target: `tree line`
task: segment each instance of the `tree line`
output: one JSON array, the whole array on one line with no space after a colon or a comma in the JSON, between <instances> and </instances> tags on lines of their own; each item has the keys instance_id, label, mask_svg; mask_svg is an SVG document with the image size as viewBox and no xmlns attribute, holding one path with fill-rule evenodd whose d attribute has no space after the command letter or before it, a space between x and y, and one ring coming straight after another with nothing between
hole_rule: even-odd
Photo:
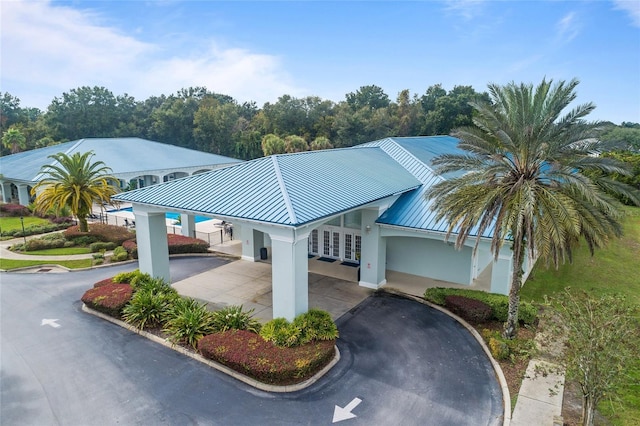
<instances>
[{"instance_id":1,"label":"tree line","mask_svg":"<svg viewBox=\"0 0 640 426\"><path fill-rule=\"evenodd\" d=\"M275 103L266 102L260 109L255 102L240 103L230 96L212 92L203 87L182 88L176 94L155 96L140 102L128 94L115 95L105 87L79 87L54 98L46 111L20 105L20 99L8 93L0 93L0 126L2 134L2 155L38 148L67 141L91 137L137 137L245 160L276 153L351 146L386 137L449 134L453 129L472 124L473 110L469 103L477 101L490 102L489 94L476 92L471 86L457 86L448 91L438 84L429 87L423 95L410 94L409 90L401 91L394 102L380 87L373 85L365 86L345 95L345 99L338 103L315 96L298 98L283 94ZM609 137L626 139L640 150L640 123L623 123L620 127L610 123Z\"/></svg>"}]
</instances>

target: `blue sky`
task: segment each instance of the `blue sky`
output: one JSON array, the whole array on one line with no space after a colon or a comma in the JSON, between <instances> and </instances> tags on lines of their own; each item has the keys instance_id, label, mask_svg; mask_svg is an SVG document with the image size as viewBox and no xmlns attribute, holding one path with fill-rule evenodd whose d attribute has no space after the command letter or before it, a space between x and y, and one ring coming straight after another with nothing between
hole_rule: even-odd
<instances>
[{"instance_id":1,"label":"blue sky","mask_svg":"<svg viewBox=\"0 0 640 426\"><path fill-rule=\"evenodd\" d=\"M440 83L448 91L456 85L470 85L483 92L488 83L526 82L536 84L544 78L559 80L579 79L577 103L594 102L597 106L590 119L640 122L640 1L493 1L473 0L439 1L313 1L248 2L194 1L37 1L0 1L1 29L1 61L0 90L21 98L21 106L45 109L53 98L80 86L105 86L116 95L128 93L140 101L154 95L174 93L182 87L206 86L209 90L232 96L240 102L255 100L260 107L286 93L297 98L312 95L337 102L364 85L378 85L394 100L403 88L421 96L429 86Z\"/></svg>"}]
</instances>

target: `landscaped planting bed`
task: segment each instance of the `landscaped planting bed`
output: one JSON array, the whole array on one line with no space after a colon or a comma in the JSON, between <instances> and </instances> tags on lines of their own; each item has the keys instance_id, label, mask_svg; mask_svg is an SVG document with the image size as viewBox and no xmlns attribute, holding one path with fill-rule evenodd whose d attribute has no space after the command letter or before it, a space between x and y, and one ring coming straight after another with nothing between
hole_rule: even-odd
<instances>
[{"instance_id":1,"label":"landscaped planting bed","mask_svg":"<svg viewBox=\"0 0 640 426\"><path fill-rule=\"evenodd\" d=\"M87 306L153 334L264 384L286 386L300 383L312 377L329 364L336 357L335 340L338 336L338 329L327 312L313 309L289 322L281 318L269 322L263 326L252 317L252 311L243 311L242 306L230 306L214 313L206 309L206 305L189 298L180 297L165 281L134 271L129 273L123 273L98 282L82 296L82 300Z\"/></svg>"}]
</instances>

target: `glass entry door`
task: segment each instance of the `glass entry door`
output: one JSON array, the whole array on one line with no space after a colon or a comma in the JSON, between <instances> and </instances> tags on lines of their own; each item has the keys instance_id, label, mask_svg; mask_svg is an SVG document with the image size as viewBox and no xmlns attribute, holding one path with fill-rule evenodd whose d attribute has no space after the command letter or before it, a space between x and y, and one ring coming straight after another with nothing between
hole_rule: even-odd
<instances>
[{"instance_id":1,"label":"glass entry door","mask_svg":"<svg viewBox=\"0 0 640 426\"><path fill-rule=\"evenodd\" d=\"M361 246L361 235L354 233L344 233L344 259L352 262L356 262L360 260Z\"/></svg>"}]
</instances>

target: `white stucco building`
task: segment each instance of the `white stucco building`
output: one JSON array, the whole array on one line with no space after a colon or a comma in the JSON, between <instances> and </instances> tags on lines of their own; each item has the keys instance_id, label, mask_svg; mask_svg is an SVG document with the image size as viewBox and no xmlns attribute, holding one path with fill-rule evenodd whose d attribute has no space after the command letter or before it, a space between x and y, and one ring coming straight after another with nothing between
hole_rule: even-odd
<instances>
[{"instance_id":1,"label":"white stucco building","mask_svg":"<svg viewBox=\"0 0 640 426\"><path fill-rule=\"evenodd\" d=\"M188 236L195 215L213 217L234 223L236 237L242 238L242 259L256 262L266 249L272 263L273 316L290 319L308 310L308 259L309 255L360 263L359 285L377 289L386 282L387 271L395 271L470 286L480 274L489 274L491 292L508 294L513 258L506 247L496 261L491 253L489 235L482 236L478 249L474 251L475 237L460 251L444 241L447 224L436 221L423 192L443 177L435 175L431 165L432 159L440 154L458 151L456 139L448 136L388 138L350 148L277 155L231 165L211 171L161 183L117 195L115 200L132 203L137 225L139 263L141 271L170 280L165 222L165 211L183 213L183 232ZM525 272L525 278L533 264L528 262Z\"/></svg>"}]
</instances>

